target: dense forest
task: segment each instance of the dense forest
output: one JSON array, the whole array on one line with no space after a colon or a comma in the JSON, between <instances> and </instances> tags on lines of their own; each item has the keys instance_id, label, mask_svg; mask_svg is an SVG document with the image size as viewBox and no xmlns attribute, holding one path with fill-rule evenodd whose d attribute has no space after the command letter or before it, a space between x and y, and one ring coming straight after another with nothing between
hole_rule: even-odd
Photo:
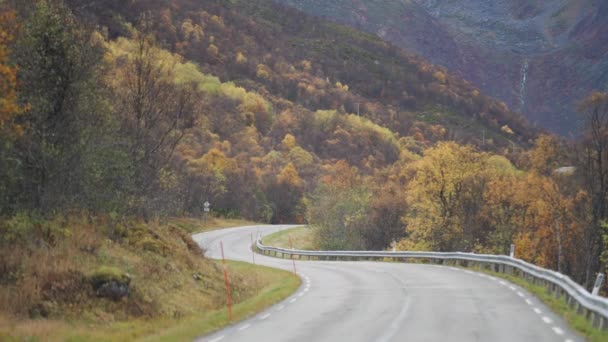
<instances>
[{"instance_id":1,"label":"dense forest","mask_svg":"<svg viewBox=\"0 0 608 342\"><path fill-rule=\"evenodd\" d=\"M99 235L116 243L129 243L143 223L165 218L203 215L203 202L210 201L214 215L274 223L310 223L319 227L320 247L335 249L382 249L393 247L410 250L464 251L504 254L514 242L518 257L562 272L588 287L608 262L608 231L604 227L608 212L608 94L596 93L581 101L580 112L588 123L580 141L572 142L535 130L518 114L443 68L434 66L375 37L314 18L265 0L219 1L169 0L143 1L33 0L0 2L0 286L17 286L25 273L22 261L11 257L17 249L34 258L38 250L51 251L63 241L72 241L71 225L80 220L97 227Z\"/></svg>"}]
</instances>

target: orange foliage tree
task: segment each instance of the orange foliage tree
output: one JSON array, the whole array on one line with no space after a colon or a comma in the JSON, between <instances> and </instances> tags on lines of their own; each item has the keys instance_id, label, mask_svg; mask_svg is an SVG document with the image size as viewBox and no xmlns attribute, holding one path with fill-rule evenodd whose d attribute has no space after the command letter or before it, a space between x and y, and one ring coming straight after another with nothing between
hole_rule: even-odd
<instances>
[{"instance_id":1,"label":"orange foliage tree","mask_svg":"<svg viewBox=\"0 0 608 342\"><path fill-rule=\"evenodd\" d=\"M17 97L17 68L10 60L11 51L10 46L15 37L15 32L18 27L16 20L15 12L10 10L0 10L0 129L6 128L6 126L11 125L10 130L20 135L22 128L18 125L13 123L14 118L24 111L24 108L18 104Z\"/></svg>"}]
</instances>

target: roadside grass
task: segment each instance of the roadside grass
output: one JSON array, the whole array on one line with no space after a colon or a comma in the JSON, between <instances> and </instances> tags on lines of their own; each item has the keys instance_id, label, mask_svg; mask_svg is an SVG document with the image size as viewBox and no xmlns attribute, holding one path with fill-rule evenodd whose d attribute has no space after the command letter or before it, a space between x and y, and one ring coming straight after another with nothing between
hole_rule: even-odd
<instances>
[{"instance_id":1,"label":"roadside grass","mask_svg":"<svg viewBox=\"0 0 608 342\"><path fill-rule=\"evenodd\" d=\"M0 273L0 341L129 341L141 339L151 340L178 341L199 336L227 325L224 279L220 261L203 258L201 248L192 240L190 231L170 221L113 220L108 217L91 217L85 214L61 215L48 221L34 221L26 216L19 218L19 227L32 227L17 243L0 245L0 269L7 269L10 273ZM299 285L299 280L288 272L237 262L228 262L235 321L241 319L261 310L293 293ZM96 284L110 282L127 284L128 293L117 298L104 296L97 291ZM35 240L39 236L37 227L59 230L52 243L41 246ZM174 219L183 225L189 224L195 230L201 226L193 219ZM237 225L244 221L224 220L223 225Z\"/></svg>"},{"instance_id":2,"label":"roadside grass","mask_svg":"<svg viewBox=\"0 0 608 342\"><path fill-rule=\"evenodd\" d=\"M144 341L180 341L191 340L247 318L286 298L297 290L300 285L300 279L285 271L263 266L256 266L243 262L227 261L227 267L230 278L245 279L245 283L240 286L249 286L257 290L233 306L233 322L228 321L228 314L225 305L218 309L201 308L201 312L182 317L165 317L154 319L139 319L103 324L89 321L29 320L12 322L5 317L0 317L0 340L7 341L129 341L137 340ZM192 303L185 311L197 311L197 303ZM238 292L244 289L233 288L233 296L239 297ZM220 268L220 261L213 261Z\"/></svg>"},{"instance_id":3,"label":"roadside grass","mask_svg":"<svg viewBox=\"0 0 608 342\"><path fill-rule=\"evenodd\" d=\"M524 288L533 294L539 299L553 310L557 314L564 318L573 329L583 336L590 342L603 342L608 341L608 331L603 331L594 327L585 317L579 314L573 309L569 307L563 298L557 298L553 296L542 286L533 284L519 277L495 272L479 268L474 268L474 270L493 275L494 276L505 279Z\"/></svg>"},{"instance_id":4,"label":"roadside grass","mask_svg":"<svg viewBox=\"0 0 608 342\"><path fill-rule=\"evenodd\" d=\"M293 243L293 248L301 250L315 250L314 237L314 229L307 226L288 229L286 229L269 235L264 237L262 241L264 245L282 248L291 248L290 243L290 236Z\"/></svg>"},{"instance_id":5,"label":"roadside grass","mask_svg":"<svg viewBox=\"0 0 608 342\"><path fill-rule=\"evenodd\" d=\"M254 225L260 223L239 219L229 219L214 217L209 217L208 219L175 217L170 219L169 218L169 223L173 224L193 234L214 230L236 227Z\"/></svg>"},{"instance_id":6,"label":"roadside grass","mask_svg":"<svg viewBox=\"0 0 608 342\"><path fill-rule=\"evenodd\" d=\"M243 262L229 261L229 272L247 273L251 277L264 284L256 295L240 303L233 306L233 322L229 322L226 308L210 312L200 317L194 317L189 320L164 331L147 337L142 341L179 341L190 340L197 337L220 329L232 323L232 324L250 317L274 304L283 300L296 291L301 283L300 278L295 276L290 272L285 271L263 266L254 266L248 263Z\"/></svg>"}]
</instances>

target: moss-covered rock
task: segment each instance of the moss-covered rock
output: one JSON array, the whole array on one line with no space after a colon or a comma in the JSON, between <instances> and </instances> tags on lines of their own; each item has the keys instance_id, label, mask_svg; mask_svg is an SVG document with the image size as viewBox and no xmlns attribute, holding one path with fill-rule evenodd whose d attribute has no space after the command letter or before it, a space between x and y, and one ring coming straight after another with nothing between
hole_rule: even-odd
<instances>
[{"instance_id":1,"label":"moss-covered rock","mask_svg":"<svg viewBox=\"0 0 608 342\"><path fill-rule=\"evenodd\" d=\"M131 278L128 274L115 267L101 266L90 275L89 280L95 291L97 296L117 301L129 295Z\"/></svg>"}]
</instances>

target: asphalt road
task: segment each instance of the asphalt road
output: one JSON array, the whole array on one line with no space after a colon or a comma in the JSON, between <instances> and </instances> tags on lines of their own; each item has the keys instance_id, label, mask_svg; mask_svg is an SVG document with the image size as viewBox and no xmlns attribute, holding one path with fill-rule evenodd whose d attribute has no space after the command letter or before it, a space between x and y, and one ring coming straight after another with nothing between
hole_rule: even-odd
<instances>
[{"instance_id":1,"label":"asphalt road","mask_svg":"<svg viewBox=\"0 0 608 342\"><path fill-rule=\"evenodd\" d=\"M296 261L296 269L303 281L299 290L284 301L249 319L197 340L214 342L225 341L468 341L563 341L584 341L570 329L565 322L526 290L508 282L476 272L444 266L400 263L317 261ZM252 262L251 233L266 235L289 226L252 226L219 230L195 235L194 239L205 249L207 257L220 258L220 240L224 245L226 259ZM288 270L293 270L292 261L255 254L256 263Z\"/></svg>"}]
</instances>

